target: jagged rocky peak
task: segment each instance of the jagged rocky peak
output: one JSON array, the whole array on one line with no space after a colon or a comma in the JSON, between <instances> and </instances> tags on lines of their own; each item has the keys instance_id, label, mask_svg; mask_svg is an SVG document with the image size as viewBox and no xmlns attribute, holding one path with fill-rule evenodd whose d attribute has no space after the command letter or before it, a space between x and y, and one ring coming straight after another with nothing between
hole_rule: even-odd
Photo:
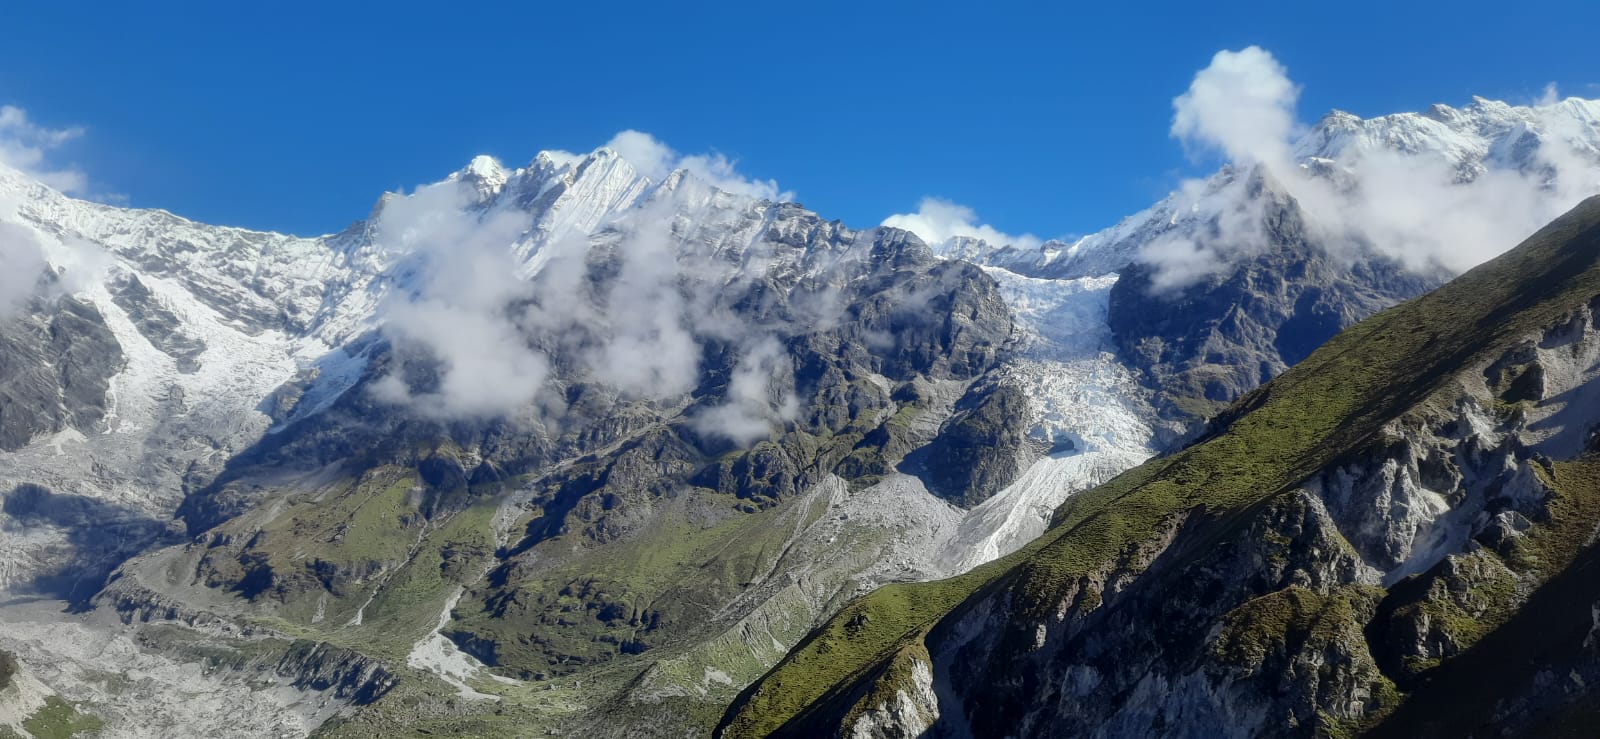
<instances>
[{"instance_id":1,"label":"jagged rocky peak","mask_svg":"<svg viewBox=\"0 0 1600 739\"><path fill-rule=\"evenodd\" d=\"M1437 103L1422 113L1399 113L1364 119L1343 111L1332 111L1307 132L1295 147L1297 157L1334 160L1364 151L1387 150L1405 154L1438 156L1474 175L1490 168L1528 169L1540 139L1556 138L1572 146L1576 151L1592 156L1600 151L1600 102L1571 97L1561 101L1528 106L1516 106L1475 96L1467 106L1457 108Z\"/></svg>"},{"instance_id":2,"label":"jagged rocky peak","mask_svg":"<svg viewBox=\"0 0 1600 739\"><path fill-rule=\"evenodd\" d=\"M0 390L0 450L15 453L43 434L96 434L106 430L102 422L115 399L108 397L109 382L123 369L125 358L123 349L95 306L67 296L50 299L36 299L21 313L0 322L0 375L8 378Z\"/></svg>"},{"instance_id":3,"label":"jagged rocky peak","mask_svg":"<svg viewBox=\"0 0 1600 739\"><path fill-rule=\"evenodd\" d=\"M95 608L83 621L29 611L0 640L48 678L127 726L174 710L213 727L220 702L238 706L240 724L308 732L339 711L332 735L384 734L405 726L445 734L558 729L602 736L705 732L729 701L858 595L962 573L1027 545L1062 501L1143 461L1185 430L1164 412L1195 422L1279 372L1339 329L1422 288L1368 264L1327 258L1287 200L1231 170L1094 236L1027 247L962 239L931 246L895 228L854 229L709 170L634 160L608 147L584 154L544 151L519 169L479 156L440 183L384 196L367 219L342 233L310 239L203 225L168 214L84 203L0 172L0 196L58 267L79 242L104 251L104 277L0 329L22 381L1 394L0 519L0 586ZM1300 522L1314 550L1285 554L1296 583L1315 592L1346 574L1376 587L1406 566L1433 570L1462 537L1432 537L1436 487L1473 471L1439 462L1439 441L1500 418L1462 410L1400 454L1382 447L1352 461L1428 481L1394 493L1413 515L1359 543L1360 557L1335 547L1349 507L1306 491L1237 544L1244 557ZM1210 233L1218 208L1195 208L1194 196L1218 207L1251 207L1272 236L1260 251L1162 298L1184 307L1179 321L1146 290L1154 275L1134 258L1156 238ZM936 725L930 706L948 675L942 630L905 654L906 691L862 726ZM1526 475L1476 509L1465 538L1499 550L1543 525ZM1172 549L1159 538L1088 574L1076 618L1100 618L1088 601L1111 598ZM1528 402L1574 371L1536 348L1505 360L1486 382L1516 388L1501 405ZM381 222L421 192L442 197L449 227L418 242L395 237ZM134 642L152 683L114 696L81 671ZM1393 603L1391 660L1432 660L1439 640L1408 637L1421 602ZM433 284L437 271L486 254L496 280ZM864 634L900 616L855 610L841 628ZM492 359L486 379L450 382L461 358ZM1360 499L1387 478L1319 479ZM408 336L400 305L446 317ZM1181 544L1207 532L1188 519L1161 524ZM1292 608L1371 604L1290 594ZM156 685L208 697L184 706L161 700ZM473 412L456 416L437 399L464 390ZM200 685L185 670L197 660L215 667ZM1511 442L1469 449L1503 461ZM1466 562L1461 572L1493 572L1492 562ZM266 679L297 690L254 691ZM962 600L939 589L925 603ZM475 243L479 226L506 229ZM513 389L486 402L472 392Z\"/></svg>"},{"instance_id":4,"label":"jagged rocky peak","mask_svg":"<svg viewBox=\"0 0 1600 739\"><path fill-rule=\"evenodd\" d=\"M472 188L480 202L487 201L498 195L501 190L515 173L506 169L493 157L486 155L478 155L471 160L467 166L450 175L448 179L461 182Z\"/></svg>"},{"instance_id":5,"label":"jagged rocky peak","mask_svg":"<svg viewBox=\"0 0 1600 739\"><path fill-rule=\"evenodd\" d=\"M1436 158L1456 171L1459 182L1472 181L1491 169L1534 174L1549 169L1548 154L1543 145L1557 143L1559 156L1591 168L1600 166L1600 101L1575 98L1529 106L1516 106L1475 97L1469 105L1458 108L1437 104L1424 113L1401 113L1365 118L1341 110L1331 111L1289 144L1295 162L1313 176L1341 181L1348 179L1350 161L1365 154L1393 154L1405 158ZM1204 226L1219 211L1218 190L1229 177L1226 169L1201 184L1201 192L1176 192L1148 209L1123 219L1116 225L1066 244L1055 240L1024 249L1018 245L990 244L961 235L935 249L983 264L1003 267L1025 275L1064 279L1116 273L1136 259L1141 249L1164 234L1187 235Z\"/></svg>"},{"instance_id":6,"label":"jagged rocky peak","mask_svg":"<svg viewBox=\"0 0 1600 739\"><path fill-rule=\"evenodd\" d=\"M1600 447L1595 446L1600 375L1600 197L1591 198L1509 252L1437 290L1355 325L1222 415L1205 440L1068 500L1056 513L1053 528L1029 549L962 578L877 592L847 607L737 701L721 727L721 736L1313 736L1367 734L1386 736L1546 735L1591 725L1600 657L1593 647L1595 528L1600 525Z\"/></svg>"},{"instance_id":7,"label":"jagged rocky peak","mask_svg":"<svg viewBox=\"0 0 1600 739\"><path fill-rule=\"evenodd\" d=\"M1250 228L1252 243L1228 263L1181 286L1161 286L1163 264L1136 261L1124 268L1110 295L1108 321L1122 357L1139 370L1153 394L1169 445L1198 432L1205 421L1228 404L1297 363L1337 332L1387 307L1424 292L1444 279L1437 273L1418 273L1364 244L1329 239L1313 226L1297 200L1259 166L1238 180L1218 178L1216 193L1244 192L1247 216L1260 226Z\"/></svg>"}]
</instances>

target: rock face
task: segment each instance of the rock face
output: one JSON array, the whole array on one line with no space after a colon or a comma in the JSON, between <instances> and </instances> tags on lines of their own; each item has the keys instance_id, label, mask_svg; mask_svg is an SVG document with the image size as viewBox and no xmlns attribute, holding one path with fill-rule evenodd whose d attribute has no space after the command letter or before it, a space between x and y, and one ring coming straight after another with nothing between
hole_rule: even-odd
<instances>
[{"instance_id":1,"label":"rock face","mask_svg":"<svg viewBox=\"0 0 1600 739\"><path fill-rule=\"evenodd\" d=\"M1600 413L1600 199L1595 197L1505 256L1426 296L1355 326L1225 414L1205 441L1067 501L1052 531L1027 550L964 579L874 595L848 607L743 696L724 721L722 735L978 736L1281 735L1474 735L1485 730L1517 734L1574 726L1594 705L1585 677L1600 665L1591 635L1593 532L1600 523L1594 440Z\"/></svg>"},{"instance_id":2,"label":"rock face","mask_svg":"<svg viewBox=\"0 0 1600 739\"><path fill-rule=\"evenodd\" d=\"M983 502L999 492L1026 470L1035 457L1046 450L1026 435L1026 429L1013 421L1027 416L1029 401L1021 388L1007 383L972 389L957 402L954 414L922 453L930 490L962 507L970 507Z\"/></svg>"},{"instance_id":3,"label":"rock face","mask_svg":"<svg viewBox=\"0 0 1600 739\"><path fill-rule=\"evenodd\" d=\"M100 314L93 306L69 297L34 301L26 312L0 327L0 375L9 378L0 392L0 450L17 451L36 436L70 430L79 433L96 433L110 403L107 395L111 378L121 370L124 357L116 339Z\"/></svg>"},{"instance_id":4,"label":"rock face","mask_svg":"<svg viewBox=\"0 0 1600 739\"><path fill-rule=\"evenodd\" d=\"M1142 372L1170 436L1167 444L1192 436L1207 419L1250 390L1280 374L1343 329L1381 309L1420 294L1437 284L1436 278L1414 274L1387 258L1374 254L1351 259L1345 244L1335 251L1310 234L1298 204L1256 175L1246 187L1249 197L1261 201L1264 244L1250 256L1195 284L1164 291L1154 288L1151 265L1135 261L1111 290L1109 320L1120 354Z\"/></svg>"},{"instance_id":5,"label":"rock face","mask_svg":"<svg viewBox=\"0 0 1600 739\"><path fill-rule=\"evenodd\" d=\"M1519 106L1477 97L1461 108L1438 104L1423 112L1404 112L1364 119L1343 111L1331 111L1293 142L1293 161L1319 176L1334 175L1342 163L1370 155L1399 155L1411 162L1443 163L1457 182L1469 182L1492 172L1538 173L1542 177L1550 175L1550 162L1539 157L1542 145L1558 144L1576 161L1600 158L1600 102L1572 97L1550 105ZM1145 210L1129 216L1114 226L1069 242L1050 240L1031 248L1005 244L991 244L969 237L957 237L935 247L940 253L1034 277L1068 279L1118 272L1138 261L1143 248L1167 235L1191 236L1214 228L1217 212L1240 203L1229 198L1204 204L1183 193L1176 192ZM1238 173L1224 169L1201 184L1200 189L1211 196Z\"/></svg>"},{"instance_id":6,"label":"rock face","mask_svg":"<svg viewBox=\"0 0 1600 739\"><path fill-rule=\"evenodd\" d=\"M414 652L441 639L469 677L597 683L582 711L688 693L703 713L756 676L837 600L884 581L940 575L934 552L963 511L930 494L907 457L941 435L963 397L1001 393L1016 327L994 277L971 264L936 258L913 234L887 229L853 231L795 206L729 196L679 173L655 184L604 149L574 164L542 157L526 170L484 179L468 170L447 181L473 187L474 208L531 214L532 225L511 250L528 261L577 238L586 300L600 313L628 280L642 227L656 228L683 281L668 286L707 328L691 336L698 379L681 393L645 397L618 384L561 342L603 340L628 327L596 324L525 336L553 358L546 405L534 414L441 419L385 400L379 385L398 377L412 396L438 392L450 368L438 358L364 323L387 290L410 289L416 268L408 254L390 254L370 223L318 240L216 231L164 217L79 205L42 190L21 213L48 237L65 222L117 255L104 283L87 292L129 355L99 399L116 410L79 459L66 459L32 428L19 431L20 454L7 460L6 526L28 534L3 546L14 585L120 615L131 628L189 628L218 643L217 668L248 675L264 664L254 648L211 631L294 639L294 650L383 658L348 676L299 659L275 663L270 672L302 690L358 705L379 699ZM997 465L969 438L968 457L989 470L981 480L941 482L945 495L972 504L1004 486L1030 461L1008 447ZM988 416L986 428L1020 440L1037 414L1011 391L1005 417ZM461 718L447 689L423 694L444 727ZM508 715L554 725L570 723L575 712L519 707ZM176 231L184 245L125 240L137 228ZM351 726L385 725L392 704L380 701ZM753 342L771 374L752 383ZM728 658L728 640L757 643L754 653ZM246 282L234 259L256 260L262 267ZM309 282L296 261L327 260ZM189 652L163 639L159 648L183 658ZM533 295L546 277L530 266Z\"/></svg>"},{"instance_id":7,"label":"rock face","mask_svg":"<svg viewBox=\"0 0 1600 739\"><path fill-rule=\"evenodd\" d=\"M204 341L185 332L178 317L166 306L133 274L119 276L111 285L113 299L152 346L174 358L178 372L193 373L200 369L199 357L207 348Z\"/></svg>"},{"instance_id":8,"label":"rock face","mask_svg":"<svg viewBox=\"0 0 1600 739\"><path fill-rule=\"evenodd\" d=\"M1430 284L1377 260L1338 261L1303 229L1295 204L1256 187L1273 247L1177 294L1152 294L1138 256L1150 240L1211 227L1175 198L1082 242L1031 251L967 241L928 246L904 230L850 228L800 207L722 191L684 171L648 178L613 150L578 156L549 152L514 170L485 157L413 195L388 195L348 230L314 239L209 226L168 214L82 203L0 168L0 221L37 244L48 267L38 297L0 325L0 387L0 593L58 599L81 614L33 613L25 601L0 603L0 648L14 650L48 688L108 719L113 729L228 726L231 705L255 732L368 736L417 729L442 734L518 735L544 728L611 736L703 734L736 696L848 603L879 587L942 579L1015 552L1044 531L1058 505L1187 438L1200 421L1293 363L1339 329ZM937 731L966 714L945 704L948 654L911 647L881 670L896 681L862 703L860 732ZM1295 613L1368 608L1404 642L1416 609L1308 587L1288 600ZM1512 403L1532 402L1565 375L1524 351L1493 369ZM1494 505L1471 539L1500 552L1544 525L1537 507ZM1435 545L1385 534L1372 546L1404 559ZM1395 503L1420 527L1434 500L1419 494ZM1122 567L1161 568L1164 549L1139 550ZM1198 541L1199 517L1173 529L1171 547ZM153 676L136 686L96 678L115 669ZM1447 640L1426 636L1412 662L1442 654ZM880 614L850 627L864 635L900 619ZM1511 167L1469 146L1460 161ZM1416 465L1433 480L1455 474L1430 460ZM1312 502L1278 513L1315 523ZM1407 656L1374 655L1385 676ZM1324 505L1330 516L1357 516L1359 507ZM1462 573L1494 573L1490 563L1466 563ZM1340 679L1366 680L1364 665Z\"/></svg>"}]
</instances>

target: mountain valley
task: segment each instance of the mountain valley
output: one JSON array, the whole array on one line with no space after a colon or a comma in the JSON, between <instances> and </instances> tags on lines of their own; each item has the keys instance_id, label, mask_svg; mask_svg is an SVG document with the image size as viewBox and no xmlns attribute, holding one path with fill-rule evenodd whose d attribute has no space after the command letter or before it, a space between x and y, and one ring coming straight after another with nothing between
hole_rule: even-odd
<instances>
[{"instance_id":1,"label":"mountain valley","mask_svg":"<svg viewBox=\"0 0 1600 739\"><path fill-rule=\"evenodd\" d=\"M781 198L677 169L657 177L609 146L581 155L546 150L518 169L481 156L440 182L382 196L368 215L340 233L308 238L199 224L168 213L79 201L0 166L0 255L39 274L25 297L0 311L0 735L293 736L957 736L1040 735L1262 735L1284 716L1301 735L1460 735L1494 723L1530 735L1572 727L1592 713L1591 542L1600 520L1593 455L1600 205L1555 184L1600 174L1600 103L1574 99L1529 108L1490 101L1362 120L1336 111L1299 136L1292 168L1238 162L1103 231L1072 241L996 244L961 235L931 244L910 229L850 227ZM1549 207L1572 211L1483 267L1411 260L1371 232L1335 227L1362 187L1363 157L1444 164L1463 189L1501 177L1548 177ZM1182 275L1160 257L1178 245L1208 257ZM1480 676L1516 649L1531 654L1491 686ZM1476 691L1469 712L1429 708L1461 691Z\"/></svg>"}]
</instances>

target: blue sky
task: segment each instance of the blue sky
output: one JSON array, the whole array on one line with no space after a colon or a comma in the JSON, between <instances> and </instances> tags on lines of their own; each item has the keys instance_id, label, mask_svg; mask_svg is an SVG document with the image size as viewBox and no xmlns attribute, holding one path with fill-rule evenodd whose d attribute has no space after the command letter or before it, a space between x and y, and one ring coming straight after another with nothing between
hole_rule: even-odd
<instances>
[{"instance_id":1,"label":"blue sky","mask_svg":"<svg viewBox=\"0 0 1600 739\"><path fill-rule=\"evenodd\" d=\"M683 153L717 151L735 159L744 175L774 180L821 214L864 227L936 195L974 208L983 220L1005 231L1052 236L1093 231L1149 204L1186 176L1213 164L1191 161L1169 135L1173 100L1217 51L1257 44L1272 52L1302 89L1298 116L1308 122L1334 106L1365 116L1465 101L1473 94L1528 103L1551 81L1565 94L1600 97L1600 49L1593 41L1600 3L1265 3L1224 5L1150 2L1117 4L888 2L455 4L395 2L382 8L336 3L80 3L8 2L6 43L0 46L0 102L24 108L41 126L84 126L88 132L53 154L87 171L97 191L125 194L135 206L163 207L201 221L310 234L337 230L365 214L380 192L438 179L482 152L519 165L545 147L587 152L627 128L647 131Z\"/></svg>"}]
</instances>

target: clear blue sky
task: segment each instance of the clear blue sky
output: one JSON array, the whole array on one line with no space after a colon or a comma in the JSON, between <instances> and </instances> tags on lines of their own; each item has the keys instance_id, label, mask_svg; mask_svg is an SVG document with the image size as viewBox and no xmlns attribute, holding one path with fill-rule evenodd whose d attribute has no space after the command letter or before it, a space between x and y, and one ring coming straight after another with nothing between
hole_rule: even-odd
<instances>
[{"instance_id":1,"label":"clear blue sky","mask_svg":"<svg viewBox=\"0 0 1600 739\"><path fill-rule=\"evenodd\" d=\"M67 152L103 191L126 193L134 206L162 207L199 220L308 234L337 230L365 214L380 192L441 178L481 151L520 165L544 147L587 152L624 128L643 129L686 154L714 149L735 158L746 175L775 179L812 209L855 225L871 225L931 194L968 205L1001 230L1050 236L1093 231L1147 205L1196 168L1168 136L1172 100L1217 50L1259 44L1276 55L1303 88L1300 116L1309 121L1335 106L1364 116L1466 101L1471 94L1528 102L1550 81L1569 94L1600 97L1600 3L1476 3L1276 2L1215 7L1195 2L1052 3L834 2L733 3L390 3L386 6L304 2L141 4L19 0L6 5L0 57L0 103L17 104L43 125L85 124L90 131Z\"/></svg>"}]
</instances>

